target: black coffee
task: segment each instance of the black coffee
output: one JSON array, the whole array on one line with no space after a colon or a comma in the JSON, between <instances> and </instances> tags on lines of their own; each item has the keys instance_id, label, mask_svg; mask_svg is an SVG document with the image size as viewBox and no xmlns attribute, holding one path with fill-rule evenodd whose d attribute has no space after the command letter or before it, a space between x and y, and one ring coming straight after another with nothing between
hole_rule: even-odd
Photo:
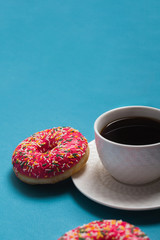
<instances>
[{"instance_id":1,"label":"black coffee","mask_svg":"<svg viewBox=\"0 0 160 240\"><path fill-rule=\"evenodd\" d=\"M152 144L160 142L160 122L150 118L140 117L132 117L130 118L125 118L119 119L108 124L103 128L100 134L105 138L114 142L130 145L141 145Z\"/></svg>"}]
</instances>

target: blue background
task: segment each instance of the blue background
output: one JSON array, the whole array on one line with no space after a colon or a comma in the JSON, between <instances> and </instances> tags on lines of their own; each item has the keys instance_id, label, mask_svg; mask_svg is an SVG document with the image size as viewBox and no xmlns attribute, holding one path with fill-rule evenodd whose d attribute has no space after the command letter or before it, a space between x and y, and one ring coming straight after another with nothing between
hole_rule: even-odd
<instances>
[{"instance_id":1,"label":"blue background","mask_svg":"<svg viewBox=\"0 0 160 240\"><path fill-rule=\"evenodd\" d=\"M136 1L126 0L119 1L107 0L87 0L83 1L71 0L31 0L7 0L0 2L0 142L0 226L0 239L5 240L26 240L31 239L38 240L51 239L55 240L68 230L97 219L122 219L138 226L149 235L151 239L158 240L160 235L160 210L136 212L118 210L103 206L88 199L77 190L70 179L50 186L30 186L19 181L15 176L12 170L11 157L16 146L25 138L38 131L57 126L71 126L79 130L85 135L89 142L94 139L93 125L95 120L101 113L117 107L129 105L146 105L160 108L160 0L140 0Z\"/></svg>"}]
</instances>

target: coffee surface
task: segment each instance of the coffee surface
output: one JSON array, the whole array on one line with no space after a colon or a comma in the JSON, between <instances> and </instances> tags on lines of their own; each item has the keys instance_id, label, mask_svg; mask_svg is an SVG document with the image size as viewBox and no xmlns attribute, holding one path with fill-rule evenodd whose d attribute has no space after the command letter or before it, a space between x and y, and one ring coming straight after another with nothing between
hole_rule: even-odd
<instances>
[{"instance_id":1,"label":"coffee surface","mask_svg":"<svg viewBox=\"0 0 160 240\"><path fill-rule=\"evenodd\" d=\"M132 145L143 145L152 144L160 142L160 122L150 118L140 117L133 117L129 118L126 118L118 119L108 124L104 127L100 133L103 137L111 141L123 144Z\"/></svg>"}]
</instances>

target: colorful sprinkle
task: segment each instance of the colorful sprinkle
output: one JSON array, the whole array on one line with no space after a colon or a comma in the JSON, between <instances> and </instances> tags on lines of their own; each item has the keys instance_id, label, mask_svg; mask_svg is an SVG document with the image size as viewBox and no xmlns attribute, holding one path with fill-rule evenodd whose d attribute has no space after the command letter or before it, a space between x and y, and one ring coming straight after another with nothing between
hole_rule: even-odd
<instances>
[{"instance_id":1,"label":"colorful sprinkle","mask_svg":"<svg viewBox=\"0 0 160 240\"><path fill-rule=\"evenodd\" d=\"M57 240L150 240L144 232L143 232L137 227L121 220L101 220L99 221L95 221L76 228L66 233L61 237Z\"/></svg>"},{"instance_id":2,"label":"colorful sprinkle","mask_svg":"<svg viewBox=\"0 0 160 240\"><path fill-rule=\"evenodd\" d=\"M38 132L29 137L20 143L16 148L14 152L12 157L12 161L13 167L15 172L19 172L24 175L33 177L34 178L47 178L52 177L58 175L74 166L82 157L85 153L88 144L86 139L79 131L74 129L70 127L58 127L56 128L49 129L42 131Z\"/></svg>"}]
</instances>

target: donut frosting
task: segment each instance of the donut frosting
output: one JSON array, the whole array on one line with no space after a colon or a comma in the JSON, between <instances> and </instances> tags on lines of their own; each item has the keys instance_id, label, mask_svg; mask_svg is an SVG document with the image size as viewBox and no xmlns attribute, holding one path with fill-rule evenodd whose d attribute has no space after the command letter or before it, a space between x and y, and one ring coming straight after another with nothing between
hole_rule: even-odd
<instances>
[{"instance_id":1,"label":"donut frosting","mask_svg":"<svg viewBox=\"0 0 160 240\"><path fill-rule=\"evenodd\" d=\"M61 237L57 240L114 240L151 240L146 236L147 235L143 232L137 227L121 220L98 220L100 221L95 221L76 228L66 233Z\"/></svg>"},{"instance_id":2,"label":"donut frosting","mask_svg":"<svg viewBox=\"0 0 160 240\"><path fill-rule=\"evenodd\" d=\"M18 145L15 150L12 157L12 162L15 173L19 172L24 175L34 178L46 178L53 177L59 175L72 167L77 163L78 163L84 154L88 145L86 138L77 130L70 127L58 127L50 129L38 132L27 138Z\"/></svg>"}]
</instances>

